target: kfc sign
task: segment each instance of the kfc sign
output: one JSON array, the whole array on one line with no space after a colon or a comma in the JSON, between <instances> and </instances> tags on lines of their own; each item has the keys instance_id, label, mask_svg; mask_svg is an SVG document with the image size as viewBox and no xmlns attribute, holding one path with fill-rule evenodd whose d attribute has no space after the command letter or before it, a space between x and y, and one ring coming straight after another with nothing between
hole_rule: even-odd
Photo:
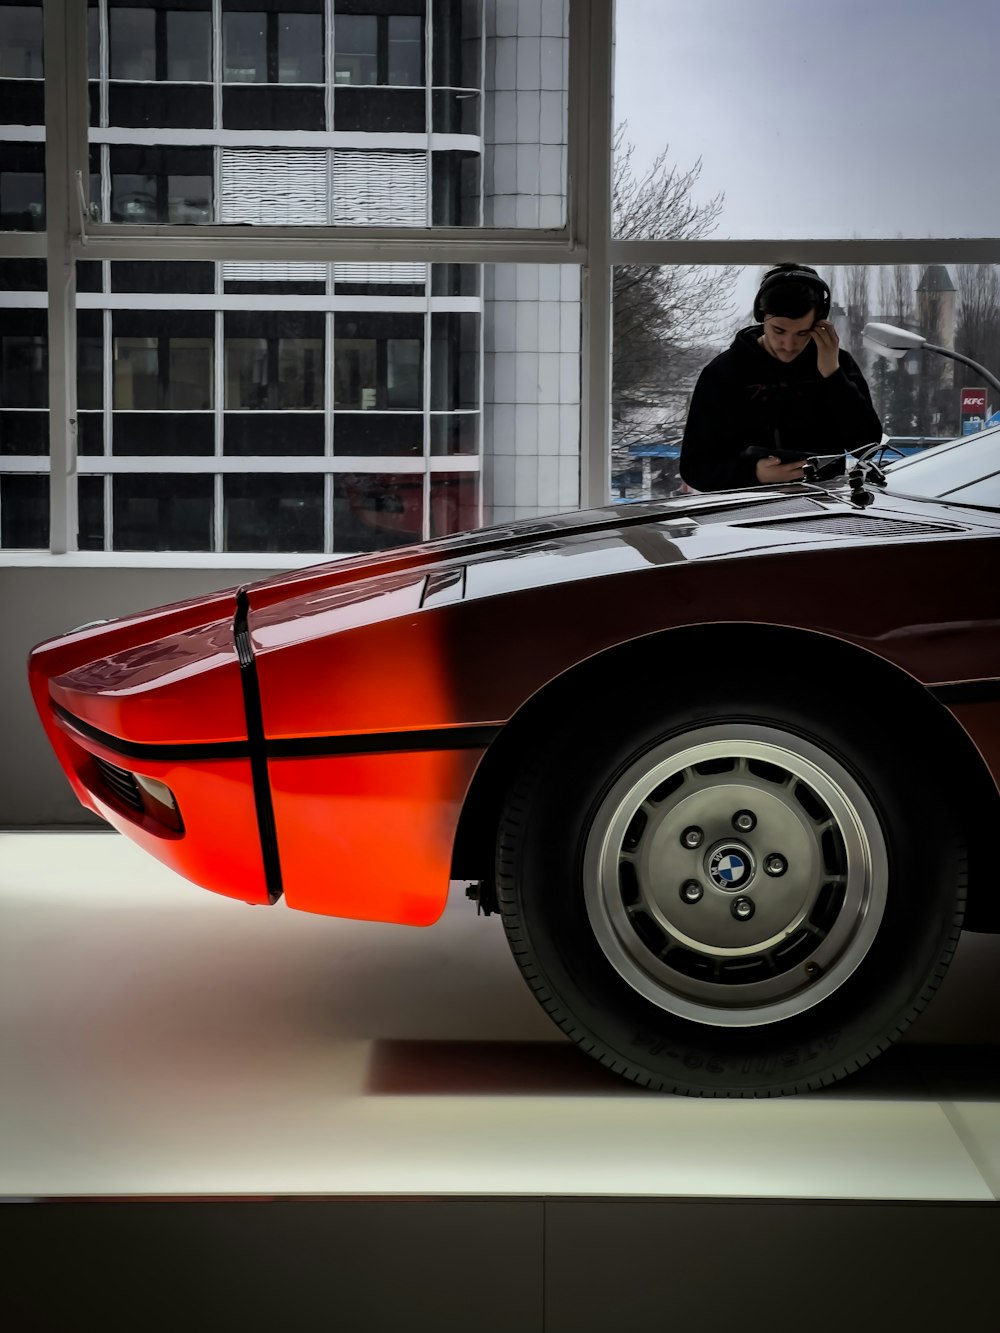
<instances>
[{"instance_id":1,"label":"kfc sign","mask_svg":"<svg viewBox=\"0 0 1000 1333\"><path fill-rule=\"evenodd\" d=\"M986 416L986 388L962 388L960 392L960 411L962 416Z\"/></svg>"}]
</instances>

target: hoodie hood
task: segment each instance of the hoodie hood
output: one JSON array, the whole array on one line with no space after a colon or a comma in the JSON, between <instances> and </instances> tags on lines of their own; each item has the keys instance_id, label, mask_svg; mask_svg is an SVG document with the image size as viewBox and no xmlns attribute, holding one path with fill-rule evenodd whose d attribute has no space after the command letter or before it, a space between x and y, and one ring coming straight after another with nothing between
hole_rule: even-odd
<instances>
[{"instance_id":1,"label":"hoodie hood","mask_svg":"<svg viewBox=\"0 0 1000 1333\"><path fill-rule=\"evenodd\" d=\"M730 348L738 362L739 374L758 377L763 382L786 382L797 379L815 379L817 375L817 350L815 342L810 340L793 360L783 362L772 356L761 347L758 340L764 330L762 325L756 324L739 330L735 336Z\"/></svg>"}]
</instances>

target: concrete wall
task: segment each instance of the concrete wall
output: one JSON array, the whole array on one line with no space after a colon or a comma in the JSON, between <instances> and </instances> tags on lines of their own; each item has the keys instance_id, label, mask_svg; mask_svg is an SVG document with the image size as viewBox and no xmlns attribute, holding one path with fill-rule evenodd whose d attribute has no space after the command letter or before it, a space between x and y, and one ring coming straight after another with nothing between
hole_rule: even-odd
<instances>
[{"instance_id":1,"label":"concrete wall","mask_svg":"<svg viewBox=\"0 0 1000 1333\"><path fill-rule=\"evenodd\" d=\"M27 685L26 658L32 645L65 632L87 621L124 615L273 575L276 568L200 567L192 556L183 567L154 568L133 564L98 568L79 557L41 557L40 564L0 565L0 723L0 827L103 826L103 822L80 806L50 749ZM293 563L316 563L314 558Z\"/></svg>"}]
</instances>

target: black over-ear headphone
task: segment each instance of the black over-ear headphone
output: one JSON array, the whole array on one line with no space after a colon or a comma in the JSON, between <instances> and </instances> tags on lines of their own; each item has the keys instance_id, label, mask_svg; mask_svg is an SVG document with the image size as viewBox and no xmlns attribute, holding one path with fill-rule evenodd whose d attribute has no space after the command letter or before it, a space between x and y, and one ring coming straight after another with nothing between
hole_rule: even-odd
<instances>
[{"instance_id":1,"label":"black over-ear headphone","mask_svg":"<svg viewBox=\"0 0 1000 1333\"><path fill-rule=\"evenodd\" d=\"M817 319L825 320L829 316L831 305L831 292L824 280L811 269L781 266L768 272L762 281L754 301L753 316L758 323L762 323L765 316L762 300L763 296L771 289L787 282L801 282L807 284L817 291L820 301L817 311Z\"/></svg>"}]
</instances>

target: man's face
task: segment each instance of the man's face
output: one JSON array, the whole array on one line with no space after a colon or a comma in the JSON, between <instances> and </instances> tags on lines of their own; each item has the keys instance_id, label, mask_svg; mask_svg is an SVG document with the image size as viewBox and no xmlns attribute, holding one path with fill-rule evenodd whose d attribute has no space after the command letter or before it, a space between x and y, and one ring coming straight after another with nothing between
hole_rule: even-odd
<instances>
[{"instance_id":1,"label":"man's face","mask_svg":"<svg viewBox=\"0 0 1000 1333\"><path fill-rule=\"evenodd\" d=\"M762 343L766 351L780 361L787 363L795 359L811 339L811 332L816 320L815 310L810 310L805 316L795 319L778 316L765 316L763 323Z\"/></svg>"}]
</instances>

